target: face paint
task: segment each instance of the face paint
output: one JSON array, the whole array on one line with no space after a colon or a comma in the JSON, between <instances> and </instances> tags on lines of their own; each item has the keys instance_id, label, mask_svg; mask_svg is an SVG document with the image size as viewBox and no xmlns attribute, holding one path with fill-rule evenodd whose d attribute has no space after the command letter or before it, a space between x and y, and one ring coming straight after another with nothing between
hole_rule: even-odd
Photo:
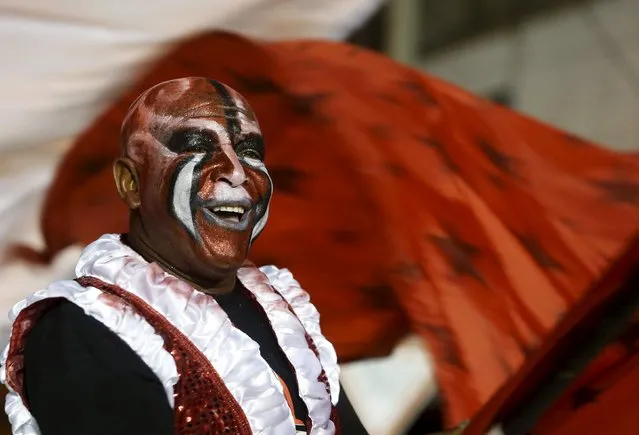
<instances>
[{"instance_id":1,"label":"face paint","mask_svg":"<svg viewBox=\"0 0 639 435\"><path fill-rule=\"evenodd\" d=\"M205 156L205 153L193 156L186 160L183 165L179 165L175 173L175 180L172 184L172 188L173 192L171 204L173 213L177 218L193 237L198 237L195 228L194 216L191 204L191 198L194 187L195 173L195 169Z\"/></svg>"},{"instance_id":2,"label":"face paint","mask_svg":"<svg viewBox=\"0 0 639 435\"><path fill-rule=\"evenodd\" d=\"M192 78L166 82L150 89L135 102L126 118L122 131L124 151L139 167L141 206L138 214L154 250L164 257L169 256L168 261L172 266L206 268L213 264L237 266L244 260L249 246L261 232L266 224L272 188L272 182L264 164L264 147L258 123L246 101L236 92L220 83L200 78Z\"/></svg>"},{"instance_id":3,"label":"face paint","mask_svg":"<svg viewBox=\"0 0 639 435\"><path fill-rule=\"evenodd\" d=\"M255 225L251 237L251 244L255 238L256 239L263 230L266 225L268 219L270 203L270 198L272 195L272 189L273 183L271 178L263 162L259 161L252 162L255 168L263 172L268 179L268 184L269 188L268 195L269 200L266 204L264 212Z\"/></svg>"}]
</instances>

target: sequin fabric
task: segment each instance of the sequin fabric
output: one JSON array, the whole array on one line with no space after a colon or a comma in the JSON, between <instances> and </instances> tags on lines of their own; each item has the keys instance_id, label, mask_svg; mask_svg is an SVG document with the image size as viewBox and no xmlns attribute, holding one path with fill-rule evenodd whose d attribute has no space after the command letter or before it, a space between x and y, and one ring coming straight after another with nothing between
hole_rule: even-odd
<instances>
[{"instance_id":1,"label":"sequin fabric","mask_svg":"<svg viewBox=\"0 0 639 435\"><path fill-rule=\"evenodd\" d=\"M246 435L251 434L251 429L242 409L226 387L223 381L210 362L193 343L165 318L140 298L118 287L104 282L94 277L82 277L75 280L84 287L95 287L106 293L119 297L146 319L146 320L164 340L164 347L174 358L180 378L174 387L174 413L175 435L231 434Z\"/></svg>"}]
</instances>

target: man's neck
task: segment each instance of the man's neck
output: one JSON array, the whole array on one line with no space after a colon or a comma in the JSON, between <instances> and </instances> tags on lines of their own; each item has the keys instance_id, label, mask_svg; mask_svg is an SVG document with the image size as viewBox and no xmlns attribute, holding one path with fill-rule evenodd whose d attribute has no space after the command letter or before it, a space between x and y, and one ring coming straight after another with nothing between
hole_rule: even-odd
<instances>
[{"instance_id":1,"label":"man's neck","mask_svg":"<svg viewBox=\"0 0 639 435\"><path fill-rule=\"evenodd\" d=\"M237 277L233 274L214 282L206 279L199 279L189 274L184 273L180 270L167 262L157 253L145 239L141 232L136 231L133 231L123 236L123 242L145 259L148 263L155 263L159 266L166 272L187 283L198 290L211 295L218 295L231 293L235 287Z\"/></svg>"}]
</instances>

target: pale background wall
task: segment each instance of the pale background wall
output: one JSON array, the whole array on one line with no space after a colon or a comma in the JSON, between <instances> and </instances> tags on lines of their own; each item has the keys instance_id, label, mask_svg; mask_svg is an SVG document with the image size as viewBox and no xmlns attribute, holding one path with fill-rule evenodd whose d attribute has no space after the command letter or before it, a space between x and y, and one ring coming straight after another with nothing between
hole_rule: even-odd
<instances>
[{"instance_id":1,"label":"pale background wall","mask_svg":"<svg viewBox=\"0 0 639 435\"><path fill-rule=\"evenodd\" d=\"M516 109L585 137L619 149L639 149L639 0L607 0L594 3L592 7L575 7L552 16L542 17L523 24L518 33L500 33L419 62L424 69L473 91L482 93L496 88L514 78ZM622 68L617 65L620 60L633 68L634 80L628 80ZM609 41L602 43L597 36L602 27L605 38L611 37L614 51L610 49ZM592 24L593 15L598 24Z\"/></svg>"}]
</instances>

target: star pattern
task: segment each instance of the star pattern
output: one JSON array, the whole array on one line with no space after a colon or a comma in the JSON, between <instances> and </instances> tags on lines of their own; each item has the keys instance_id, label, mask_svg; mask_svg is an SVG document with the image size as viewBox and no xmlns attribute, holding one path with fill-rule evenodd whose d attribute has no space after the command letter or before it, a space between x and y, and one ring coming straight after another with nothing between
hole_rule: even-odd
<instances>
[{"instance_id":1,"label":"star pattern","mask_svg":"<svg viewBox=\"0 0 639 435\"><path fill-rule=\"evenodd\" d=\"M444 361L453 366L465 370L467 369L465 364L461 358L459 351L455 343L453 334L446 328L442 326L425 323L421 323L417 325L418 329L422 329L427 333L433 336L442 346L444 350Z\"/></svg>"},{"instance_id":2,"label":"star pattern","mask_svg":"<svg viewBox=\"0 0 639 435\"><path fill-rule=\"evenodd\" d=\"M520 178L516 168L518 162L512 157L502 152L487 142L480 139L478 146L484 155L490 162L495 167L502 172L516 178Z\"/></svg>"},{"instance_id":3,"label":"star pattern","mask_svg":"<svg viewBox=\"0 0 639 435\"><path fill-rule=\"evenodd\" d=\"M376 308L388 309L395 307L399 307L399 302L394 295L394 288L389 284L382 282L380 283L369 284L359 287L360 291L367 296L367 302L372 306Z\"/></svg>"},{"instance_id":4,"label":"star pattern","mask_svg":"<svg viewBox=\"0 0 639 435\"><path fill-rule=\"evenodd\" d=\"M433 149L437 153L444 164L448 169L454 172L459 172L459 168L450 155L447 150L445 146L440 142L427 136L414 136L414 139L420 143L428 147Z\"/></svg>"},{"instance_id":5,"label":"star pattern","mask_svg":"<svg viewBox=\"0 0 639 435\"><path fill-rule=\"evenodd\" d=\"M631 205L635 206L639 206L639 183L631 181L618 177L618 178L606 180L596 180L591 182L593 186L602 192L606 200L611 202Z\"/></svg>"},{"instance_id":6,"label":"star pattern","mask_svg":"<svg viewBox=\"0 0 639 435\"><path fill-rule=\"evenodd\" d=\"M293 110L293 111L299 115L309 117L317 115L317 106L333 95L327 92L322 93L310 94L306 95L302 94L288 94L286 97L286 101Z\"/></svg>"},{"instance_id":7,"label":"star pattern","mask_svg":"<svg viewBox=\"0 0 639 435\"><path fill-rule=\"evenodd\" d=\"M475 266L474 262L476 258L480 253L479 248L461 239L454 235L442 236L431 235L429 239L442 253L451 267L455 277L469 277L477 281L482 284L485 284L485 281Z\"/></svg>"},{"instance_id":8,"label":"star pattern","mask_svg":"<svg viewBox=\"0 0 639 435\"><path fill-rule=\"evenodd\" d=\"M545 250L538 240L531 236L518 235L517 237L520 243L538 265L543 268L550 270L564 270L563 266Z\"/></svg>"},{"instance_id":9,"label":"star pattern","mask_svg":"<svg viewBox=\"0 0 639 435\"><path fill-rule=\"evenodd\" d=\"M301 194L300 185L302 181L307 178L308 175L294 168L285 167L277 168L269 168L269 173L273 181L274 187L279 192L296 195L295 194Z\"/></svg>"},{"instance_id":10,"label":"star pattern","mask_svg":"<svg viewBox=\"0 0 639 435\"><path fill-rule=\"evenodd\" d=\"M422 104L432 106L437 104L435 99L426 89L423 83L417 80L410 78L411 79L402 80L397 83L402 87L407 90L415 96Z\"/></svg>"},{"instance_id":11,"label":"star pattern","mask_svg":"<svg viewBox=\"0 0 639 435\"><path fill-rule=\"evenodd\" d=\"M266 76L253 76L243 75L234 71L229 71L229 73L236 83L239 91L249 94L275 94L283 92L283 88L270 77Z\"/></svg>"}]
</instances>

